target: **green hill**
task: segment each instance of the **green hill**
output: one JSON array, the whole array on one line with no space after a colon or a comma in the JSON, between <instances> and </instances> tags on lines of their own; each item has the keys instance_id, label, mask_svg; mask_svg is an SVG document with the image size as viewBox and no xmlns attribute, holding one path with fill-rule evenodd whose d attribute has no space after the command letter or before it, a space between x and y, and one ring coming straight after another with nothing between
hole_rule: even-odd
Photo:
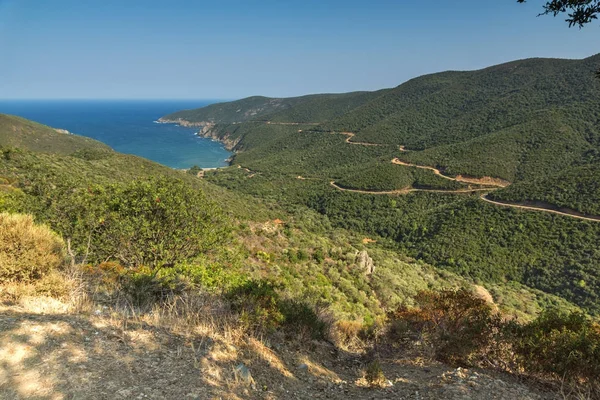
<instances>
[{"instance_id":1,"label":"green hill","mask_svg":"<svg viewBox=\"0 0 600 400\"><path fill-rule=\"evenodd\" d=\"M108 153L112 151L107 145L92 139L59 131L55 129L15 116L0 114L0 146L7 147L16 147L33 151L53 153L67 155L71 154L84 150L88 152Z\"/></svg>"},{"instance_id":2,"label":"green hill","mask_svg":"<svg viewBox=\"0 0 600 400\"><path fill-rule=\"evenodd\" d=\"M537 211L523 211L486 204L478 198L482 192L462 193L467 189L488 190L490 199L519 204L535 204L548 209L569 209L580 213L597 215L600 199L597 188L600 147L600 84L592 74L600 62L600 54L581 60L534 59L516 61L476 71L446 72L419 77L392 89L355 96L347 112L335 117L351 99L342 95L337 104L330 97L327 107L321 107L324 98L316 96L271 115L269 124L257 122L231 124L217 120L210 130L212 137L234 139L236 154L232 163L250 170L226 169L206 175L211 182L291 207L308 206L324 215L336 226L387 239L390 246L415 257L473 279L496 283L514 281L561 296L595 312L599 309L600 283L596 278L600 269L600 257L597 253L600 224ZM398 197L343 192L329 185L332 180L341 188L371 191L391 191L409 188L426 190ZM493 177L509 181L511 185L504 189L449 179L460 175L467 178ZM321 108L334 110L317 125L306 124L310 115ZM391 164L393 157L413 165L437 168L444 177L426 169ZM458 191L454 194L434 191Z\"/></svg>"},{"instance_id":3,"label":"green hill","mask_svg":"<svg viewBox=\"0 0 600 400\"><path fill-rule=\"evenodd\" d=\"M188 188L202 197L202 204L185 206L209 210L221 216L213 220L211 231L219 232L237 225L232 237L213 247L201 264L181 264L176 274L193 274L186 279L199 279L205 285L220 285L220 291L240 278L266 279L279 285L286 296L301 299L312 304L327 304L338 318L375 318L401 304L410 303L419 289L472 286L469 281L434 267L415 262L388 249L363 243L362 233L332 227L327 219L305 207L286 210L270 202L248 196L239 191L230 191L186 173L168 168L145 159L112 151L105 146L77 135L60 134L48 127L25 120L0 115L3 121L11 122L0 126L0 135L5 143L19 143L19 146L0 145L0 212L6 211L33 214L38 222L44 222L69 241L75 254L86 254L86 259L93 265L115 259L110 256L113 247L119 243L119 235L129 235L128 215L120 215L129 207L133 207L137 219L147 205L132 202L126 197L144 189L149 184L154 196L163 197L162 201L168 201L169 192L177 193L178 188ZM564 308L574 307L562 299L520 286L516 287L497 284L490 287L497 295L499 305L507 311L528 318L548 304L559 304ZM366 275L358 264L357 254L366 249L378 267L372 276ZM59 134L54 147L43 152L34 150L42 141ZM137 231L143 229L143 223L138 222L127 242L136 240ZM164 223L185 223L187 219L182 217L175 220L164 219ZM286 221L284 227L270 222L278 219ZM114 230L109 225L111 220L118 217ZM27 132L27 140L23 140L23 131ZM220 263L230 266L224 270ZM131 251L129 243L124 249Z\"/></svg>"},{"instance_id":4,"label":"green hill","mask_svg":"<svg viewBox=\"0 0 600 400\"><path fill-rule=\"evenodd\" d=\"M341 94L324 94L287 98L272 98L257 96L247 98L231 102L214 104L199 109L185 110L170 114L161 118L162 121L185 121L192 124L205 123L239 123L247 121L262 121L289 122L296 123L300 122L309 123L323 122L340 116L378 96L385 91L377 92L357 92Z\"/></svg>"},{"instance_id":5,"label":"green hill","mask_svg":"<svg viewBox=\"0 0 600 400\"><path fill-rule=\"evenodd\" d=\"M239 155L259 158L261 149L290 141L289 162L280 169L273 168L282 158L254 161L261 171L233 167L206 172L203 180L193 173L173 170L141 158L120 154L86 139L23 120L4 116L0 132L0 295L9 346L37 342L36 354L48 354L47 342L37 340L44 314L56 348L87 343L86 349L97 356L98 337L120 354L136 356L148 343L138 346L141 325L152 339L160 334L159 348L182 360L182 370L197 361L205 343L216 346L214 359L224 359L223 371L250 365L255 378L277 371L276 375L289 382L288 368L336 377L333 364L353 380L367 379L372 370L381 375L380 358L390 365L417 357L410 370L423 369L424 359L541 375L564 385L566 373L574 384L596 377L597 324L579 307L597 313L600 302L598 270L599 224L503 209L479 201L476 196L431 192L392 197L338 191L323 178L326 173L338 174L347 186L380 185L461 188L467 184L432 175L426 169L382 162L398 148L346 143L347 136L312 130L301 136L304 125L266 124L243 131L248 149ZM307 357L325 352L335 360L321 366ZM555 361L576 353L575 360L557 370ZM310 171L313 176L303 180L289 175L293 170ZM347 384L353 394L366 393L366 386ZM3 388L11 397L19 383L11 381ZM73 335L69 326L83 327L86 335ZM198 370L213 356L202 356ZM336 148L334 163L326 155ZM179 354L185 343L189 357ZM59 355L55 370L65 364ZM427 367L427 390L432 386ZM75 314L67 318L69 303ZM22 331L21 320L32 329ZM390 384L382 395L390 395Z\"/></svg>"}]
</instances>

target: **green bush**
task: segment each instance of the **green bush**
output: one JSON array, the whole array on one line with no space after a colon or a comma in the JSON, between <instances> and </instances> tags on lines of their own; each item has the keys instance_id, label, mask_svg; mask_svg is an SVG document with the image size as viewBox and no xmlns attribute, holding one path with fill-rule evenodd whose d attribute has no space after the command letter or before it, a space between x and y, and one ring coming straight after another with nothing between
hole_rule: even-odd
<instances>
[{"instance_id":1,"label":"green bush","mask_svg":"<svg viewBox=\"0 0 600 400\"><path fill-rule=\"evenodd\" d=\"M552 310L543 313L533 321L523 326L513 324L511 339L520 364L529 372L551 374L560 379L575 382L583 380L596 385L600 383L600 326L581 313L563 313Z\"/></svg>"},{"instance_id":2,"label":"green bush","mask_svg":"<svg viewBox=\"0 0 600 400\"><path fill-rule=\"evenodd\" d=\"M384 373L378 360L375 360L367 365L365 372L365 379L370 386L383 386L386 380Z\"/></svg>"},{"instance_id":3,"label":"green bush","mask_svg":"<svg viewBox=\"0 0 600 400\"><path fill-rule=\"evenodd\" d=\"M310 306L303 302L291 300L285 300L280 303L279 308L284 317L284 322L286 326L293 329L297 333L301 332L306 333L315 339L326 339L327 324L319 318L319 317Z\"/></svg>"},{"instance_id":4,"label":"green bush","mask_svg":"<svg viewBox=\"0 0 600 400\"><path fill-rule=\"evenodd\" d=\"M0 283L13 282L21 282L28 283L40 279L51 271L59 267L64 260L64 244L61 238L45 226L35 224L31 216L27 215L0 213Z\"/></svg>"},{"instance_id":5,"label":"green bush","mask_svg":"<svg viewBox=\"0 0 600 400\"><path fill-rule=\"evenodd\" d=\"M200 171L203 169L196 165L194 165L186 171L188 175L197 176Z\"/></svg>"},{"instance_id":6,"label":"green bush","mask_svg":"<svg viewBox=\"0 0 600 400\"><path fill-rule=\"evenodd\" d=\"M327 326L309 305L301 301L282 299L277 291L278 287L273 283L261 280L251 280L229 291L227 295L232 305L232 309L240 315L240 320L247 329L260 332L267 332L282 328L288 329L297 334L305 333L316 339L325 339Z\"/></svg>"},{"instance_id":7,"label":"green bush","mask_svg":"<svg viewBox=\"0 0 600 400\"><path fill-rule=\"evenodd\" d=\"M230 229L221 210L202 193L179 179L154 178L148 180L94 187L76 191L66 188L67 193L54 193L56 200L50 206L45 217L66 237L71 238L79 254L89 253L89 260L99 262L109 260L116 260L126 267L147 266L153 268L171 266L181 262L191 261L200 255L216 248L228 239Z\"/></svg>"},{"instance_id":8,"label":"green bush","mask_svg":"<svg viewBox=\"0 0 600 400\"><path fill-rule=\"evenodd\" d=\"M276 291L275 285L269 282L251 280L231 290L227 295L231 302L233 311L239 314L241 322L245 328L254 331L271 331L281 326L285 318L279 308L280 297Z\"/></svg>"}]
</instances>

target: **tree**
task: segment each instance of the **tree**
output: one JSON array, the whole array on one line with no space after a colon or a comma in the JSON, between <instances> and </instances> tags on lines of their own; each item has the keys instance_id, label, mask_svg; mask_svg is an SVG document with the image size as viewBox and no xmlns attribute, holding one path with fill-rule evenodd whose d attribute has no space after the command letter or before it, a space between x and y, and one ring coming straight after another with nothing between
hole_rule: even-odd
<instances>
[{"instance_id":1,"label":"tree","mask_svg":"<svg viewBox=\"0 0 600 400\"><path fill-rule=\"evenodd\" d=\"M125 267L147 266L154 269L186 262L227 243L231 225L220 208L200 191L177 179L160 177L126 183L93 186L82 190L67 189L61 196L58 188L53 190L54 201L45 219L52 221L53 227L66 238L71 239L78 254L88 254L91 262L117 261Z\"/></svg>"},{"instance_id":2,"label":"tree","mask_svg":"<svg viewBox=\"0 0 600 400\"><path fill-rule=\"evenodd\" d=\"M600 13L600 0L553 0L545 2L547 3L543 6L544 10L540 15L546 15L551 14L555 16L564 13L568 13L568 17L565 21L569 23L569 27L577 26L581 28L596 19L598 14ZM527 0L516 0L520 3L525 3Z\"/></svg>"}]
</instances>

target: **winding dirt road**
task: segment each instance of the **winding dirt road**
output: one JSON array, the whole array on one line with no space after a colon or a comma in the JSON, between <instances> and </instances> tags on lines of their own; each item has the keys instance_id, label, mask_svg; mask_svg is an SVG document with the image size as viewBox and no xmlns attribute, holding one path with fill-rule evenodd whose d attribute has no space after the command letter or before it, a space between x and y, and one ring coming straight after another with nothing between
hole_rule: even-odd
<instances>
[{"instance_id":1,"label":"winding dirt road","mask_svg":"<svg viewBox=\"0 0 600 400\"><path fill-rule=\"evenodd\" d=\"M489 191L493 189L487 188L471 188L454 190L432 189L406 188L387 191L375 191L355 189L346 188L342 187L335 183L335 181L330 181L330 185L337 189L341 191L351 192L364 194L383 195L398 195L405 194L413 192L421 192L444 193L471 193L481 191Z\"/></svg>"},{"instance_id":2,"label":"winding dirt road","mask_svg":"<svg viewBox=\"0 0 600 400\"><path fill-rule=\"evenodd\" d=\"M359 145L366 146L383 146L382 144L363 142L356 142L351 140L355 135L354 133L350 132L333 132L333 134L338 134L342 135L347 136L345 142L349 144Z\"/></svg>"},{"instance_id":3,"label":"winding dirt road","mask_svg":"<svg viewBox=\"0 0 600 400\"><path fill-rule=\"evenodd\" d=\"M497 187L501 188L509 186L510 182L497 178L487 177L477 178L471 177L467 177L460 175L454 177L450 177L442 174L440 170L433 167L427 166L421 166L404 162L398 159L399 158L394 158L391 162L394 164L403 166L412 167L433 171L432 172L436 175L442 178L449 180L465 183L474 184Z\"/></svg>"},{"instance_id":4,"label":"winding dirt road","mask_svg":"<svg viewBox=\"0 0 600 400\"><path fill-rule=\"evenodd\" d=\"M387 191L376 191L353 189L341 187L334 181L329 182L331 186L338 190L348 192L376 195L401 195L416 192L445 193L464 193L489 192L509 186L511 182L497 178L489 177L476 178L459 175L455 177L445 176L438 168L427 166L423 166L412 164L402 161L398 158L394 158L391 162L396 165L419 168L432 171L436 175L442 178L463 183L480 185L486 187L453 190L431 189L406 188ZM600 222L600 216L594 216L584 215L575 211L562 211L549 208L539 207L510 203L499 202L487 198L487 193L483 193L479 198L483 201L501 207L550 213L582 220L593 222ZM356 134L349 132L335 132L335 134L340 134L347 137L345 142L349 144L367 146L385 146L381 144L350 141ZM243 168L247 173L252 173L251 178L255 175L254 171L242 167L238 164L238 168ZM298 176L296 178L300 180L317 179ZM285 125L300 125L293 123L274 123ZM399 146L399 150L405 152L407 151L404 146Z\"/></svg>"},{"instance_id":5,"label":"winding dirt road","mask_svg":"<svg viewBox=\"0 0 600 400\"><path fill-rule=\"evenodd\" d=\"M516 208L526 210L537 211L555 214L588 221L596 222L600 222L600 217L594 216L587 216L574 211L569 212L556 210L541 207L513 204L515 203L506 203L492 200L487 198L487 193L480 196L481 200L486 202L497 206L504 207Z\"/></svg>"},{"instance_id":6,"label":"winding dirt road","mask_svg":"<svg viewBox=\"0 0 600 400\"><path fill-rule=\"evenodd\" d=\"M402 161L398 158L394 158L391 162L396 165L419 168L432 171L436 175L445 179L464 183L488 186L484 188L449 190L421 189L409 188L400 189L389 191L373 191L344 188L331 181L329 184L338 190L342 191L366 194L385 195L394 195L407 194L413 192L456 193L471 193L479 191L488 192L509 186L511 182L497 178L489 177L476 178L459 175L455 177L450 177L443 174L437 168L412 164ZM600 222L600 216L595 216L585 215L574 210L562 211L549 208L524 205L511 203L499 202L487 198L487 192L479 196L482 201L501 207L550 213L582 220L594 222ZM347 136L346 143L369 146L382 146L379 144L350 141L356 134L349 132L340 132L338 133ZM399 146L400 151L407 151L404 146Z\"/></svg>"}]
</instances>

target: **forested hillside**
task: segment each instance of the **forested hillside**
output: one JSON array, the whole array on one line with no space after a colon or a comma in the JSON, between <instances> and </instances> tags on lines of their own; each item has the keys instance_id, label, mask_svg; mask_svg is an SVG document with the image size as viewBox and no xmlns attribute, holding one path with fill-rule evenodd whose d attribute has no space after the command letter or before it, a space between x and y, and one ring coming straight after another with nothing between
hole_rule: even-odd
<instances>
[{"instance_id":1,"label":"forested hillside","mask_svg":"<svg viewBox=\"0 0 600 400\"><path fill-rule=\"evenodd\" d=\"M568 213L598 215L597 160L600 147L600 84L592 73L600 62L599 55L580 60L528 59L470 72L447 72L419 77L392 89L355 97L354 107L343 115L313 126L304 115L324 104L318 97L275 114L266 122L233 124L218 120L209 133L215 137L234 139L237 144L233 163L246 169L226 169L207 174L208 181L283 204L308 206L327 217L336 226L388 239L390 247L465 276L486 282L516 281L564 297L595 313L599 309L600 283L596 278L599 270L600 223L570 219ZM508 204L536 206L541 211L512 209L484 202L480 197L486 196ZM566 210L567 216L559 216L543 210ZM327 103L336 113L341 108Z\"/></svg>"},{"instance_id":2,"label":"forested hillside","mask_svg":"<svg viewBox=\"0 0 600 400\"><path fill-rule=\"evenodd\" d=\"M150 279L159 291L187 284L208 286L221 292L250 279L263 280L278 285L283 296L312 304L326 304L338 318L374 320L400 304L410 303L419 289L473 286L458 276L411 260L377 246L363 243L364 235L331 226L327 219L304 207L287 210L239 192L228 191L188 173L171 169L138 157L121 154L99 143L77 135L60 134L51 128L24 120L0 115L8 124L0 128L0 142L19 143L19 147L0 145L0 213L5 211L32 214L36 221L45 223L70 243L70 249L79 260L106 267L118 263L134 274L121 279L133 279L132 286ZM528 319L543 307L554 303L568 310L574 306L556 297L518 287L493 285L498 304L507 311ZM358 257L360 251L367 251L378 267L372 274L367 274ZM41 143L54 139L55 151L32 151ZM203 245L193 249L200 254L191 254L186 243L193 235ZM154 249L150 245L157 237L154 229L164 236ZM152 269L139 270L140 264Z\"/></svg>"},{"instance_id":3,"label":"forested hillside","mask_svg":"<svg viewBox=\"0 0 600 400\"><path fill-rule=\"evenodd\" d=\"M192 123L237 123L251 121L300 122L310 123L323 122L341 116L370 100L377 97L385 91L377 92L357 92L341 94L322 94L288 98L272 98L256 96L230 102L214 104L198 109L181 111L162 117L163 121L186 121Z\"/></svg>"},{"instance_id":4,"label":"forested hillside","mask_svg":"<svg viewBox=\"0 0 600 400\"><path fill-rule=\"evenodd\" d=\"M9 123L0 128L0 295L0 303L12 316L0 321L11 345L27 338L38 326L12 334L14 321L40 319L22 315L25 301L44 301L44 310L69 302L72 315L56 314L62 324L94 322L84 330L103 345L134 341L127 333L130 325L162 333L161 348L178 355L180 328L188 329L185 337L243 350L243 356L234 355L216 364L197 363L197 368L204 372L246 368L280 368L292 358L277 357L301 351L324 358L319 349L327 347L337 366L361 387L403 394L402 385L380 386L385 374L378 360L385 353L385 373L396 375L398 370L389 368L409 352L412 365L428 374L422 363L437 360L454 365L481 366L509 372L508 363L533 376L577 387L594 384L597 377L593 348L597 348L596 324L568 299L594 313L597 309L597 224L578 224L576 220L506 211L481 203L473 196L452 194L467 183L427 174L426 169L387 163L387 175L395 185L423 186L424 194L392 197L341 192L323 179L323 170L348 177L347 185L371 185L367 172L351 175L352 161L336 164L342 157L312 167L312 177L290 177L290 170L274 171L232 167L204 173L210 182L199 178L194 171L175 171L141 158L120 154L98 143L20 119L1 116ZM388 146L370 146L349 143L350 136L314 131L306 138L320 138L323 154L333 148L354 148L351 158L368 158L396 151ZM264 124L279 135L272 145L298 134L298 125ZM304 171L313 160L303 159L302 146L314 150L309 141L289 149L301 162L291 166ZM53 335L52 344L71 342L78 346L90 342L81 335ZM582 356L566 364L554 362L578 349ZM55 150L35 151L36 147L53 139ZM441 318L452 327L450 333L436 329ZM355 355L363 354L360 370L354 372ZM444 194L426 191L437 185L446 186ZM0 388L2 394L19 385L11 383ZM29 368L27 363L16 364L15 371ZM278 344L267 350L261 340ZM396 170L405 172L399 180L393 176ZM130 355L138 351L123 343ZM359 393L352 382L347 390ZM264 381L267 373L254 375ZM366 163L367 171L377 167Z\"/></svg>"}]
</instances>

